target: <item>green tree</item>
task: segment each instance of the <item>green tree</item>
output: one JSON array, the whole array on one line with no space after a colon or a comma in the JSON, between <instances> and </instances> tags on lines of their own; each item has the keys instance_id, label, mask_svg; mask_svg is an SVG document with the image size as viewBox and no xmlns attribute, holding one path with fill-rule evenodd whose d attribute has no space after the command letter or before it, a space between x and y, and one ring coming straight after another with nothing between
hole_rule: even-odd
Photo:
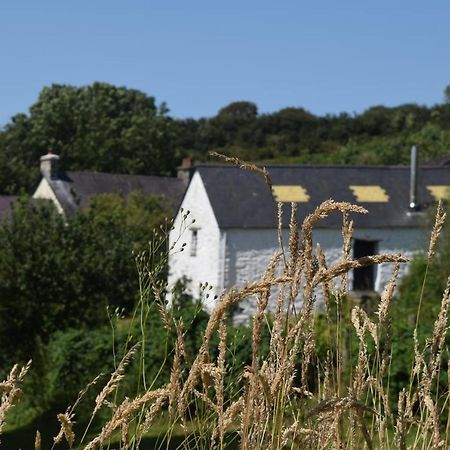
<instances>
[{"instance_id":1,"label":"green tree","mask_svg":"<svg viewBox=\"0 0 450 450\"><path fill-rule=\"evenodd\" d=\"M66 167L71 170L91 170L118 173L157 175L173 174L176 166L175 155L176 138L174 123L167 115L168 110L164 104L157 106L154 98L136 90L96 82L91 86L76 87L64 85L53 85L42 90L36 103L31 106L29 115L19 114L13 117L0 134L0 193L16 193L22 188L30 191L39 178L38 163L40 156L50 148L61 155Z\"/></svg>"},{"instance_id":2,"label":"green tree","mask_svg":"<svg viewBox=\"0 0 450 450\"><path fill-rule=\"evenodd\" d=\"M449 104L450 104L450 84L449 86L448 84L444 90L444 103Z\"/></svg>"},{"instance_id":3,"label":"green tree","mask_svg":"<svg viewBox=\"0 0 450 450\"><path fill-rule=\"evenodd\" d=\"M392 335L393 353L400 356L392 360L391 375L391 387L397 391L408 384L414 355L414 350L410 344L413 338L413 331L417 324L417 334L421 349L425 346L426 340L430 338L433 329L433 325L438 316L445 287L447 283L447 279L450 275L450 228L448 224L444 228L439 239L435 256L428 262L425 254L416 256L411 263L408 274L403 280L399 288L399 294L392 306ZM448 352L443 357L441 370L446 372L448 361ZM450 344L449 337L447 337L447 348ZM419 303L422 304L419 312Z\"/></svg>"},{"instance_id":4,"label":"green tree","mask_svg":"<svg viewBox=\"0 0 450 450\"><path fill-rule=\"evenodd\" d=\"M0 229L0 335L3 350L1 358L15 357L22 359L30 357L38 339L46 341L53 332L70 327L96 326L106 321L106 306L121 308L128 312L133 309L138 291L138 277L132 252L146 249L154 228L163 223L166 212L156 199L135 194L128 200L115 195L100 196L94 199L87 210L78 212L75 217L67 221L57 213L53 205L46 202L38 204L21 203L14 209L11 219L3 223Z\"/></svg>"}]
</instances>

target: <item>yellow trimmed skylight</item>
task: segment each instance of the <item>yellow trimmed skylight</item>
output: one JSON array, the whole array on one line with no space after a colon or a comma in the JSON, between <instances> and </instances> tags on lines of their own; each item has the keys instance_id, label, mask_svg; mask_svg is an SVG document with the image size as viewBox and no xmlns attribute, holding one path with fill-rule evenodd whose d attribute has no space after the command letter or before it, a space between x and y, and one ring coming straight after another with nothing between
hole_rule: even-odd
<instances>
[{"instance_id":1,"label":"yellow trimmed skylight","mask_svg":"<svg viewBox=\"0 0 450 450\"><path fill-rule=\"evenodd\" d=\"M378 185L350 185L349 187L352 191L356 199L356 201L366 203L372 203L379 202L384 203L389 201L389 197L384 188Z\"/></svg>"},{"instance_id":2,"label":"yellow trimmed skylight","mask_svg":"<svg viewBox=\"0 0 450 450\"><path fill-rule=\"evenodd\" d=\"M272 190L273 194L277 202L293 202L297 203L302 202L309 202L310 197L305 188L301 186L297 185L273 185Z\"/></svg>"},{"instance_id":3,"label":"yellow trimmed skylight","mask_svg":"<svg viewBox=\"0 0 450 450\"><path fill-rule=\"evenodd\" d=\"M435 199L438 200L446 199L450 199L450 186L448 185L428 185L427 188Z\"/></svg>"}]
</instances>

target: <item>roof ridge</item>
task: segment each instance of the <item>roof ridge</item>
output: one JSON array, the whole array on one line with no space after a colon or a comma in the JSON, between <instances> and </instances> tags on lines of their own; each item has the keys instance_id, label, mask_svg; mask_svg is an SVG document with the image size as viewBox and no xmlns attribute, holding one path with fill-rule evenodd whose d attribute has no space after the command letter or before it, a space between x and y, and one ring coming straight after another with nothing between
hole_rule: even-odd
<instances>
[{"instance_id":1,"label":"roof ridge","mask_svg":"<svg viewBox=\"0 0 450 450\"><path fill-rule=\"evenodd\" d=\"M79 174L109 176L132 177L138 177L155 178L160 179L181 180L175 176L152 175L142 174L136 174L114 173L107 172L89 171L77 171L69 170L67 171L63 171L63 173L70 174Z\"/></svg>"},{"instance_id":2,"label":"roof ridge","mask_svg":"<svg viewBox=\"0 0 450 450\"><path fill-rule=\"evenodd\" d=\"M326 168L333 169L369 169L373 170L378 169L400 170L410 169L409 165L333 165L315 165L303 164L273 164L269 165L257 163L253 163L258 167L264 167L268 169L273 168L287 168L294 169L298 168L307 169L322 169ZM196 164L192 167L193 169L200 168L226 168L241 169L237 165L231 164L211 164L204 163L200 164ZM437 166L419 165L419 169L439 169L450 170L450 166Z\"/></svg>"}]
</instances>

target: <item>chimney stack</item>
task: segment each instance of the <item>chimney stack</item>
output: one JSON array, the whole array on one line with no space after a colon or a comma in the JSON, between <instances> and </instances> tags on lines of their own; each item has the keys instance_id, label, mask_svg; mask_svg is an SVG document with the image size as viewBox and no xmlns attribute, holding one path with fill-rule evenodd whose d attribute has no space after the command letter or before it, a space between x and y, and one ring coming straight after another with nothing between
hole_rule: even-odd
<instances>
[{"instance_id":1,"label":"chimney stack","mask_svg":"<svg viewBox=\"0 0 450 450\"><path fill-rule=\"evenodd\" d=\"M416 145L411 146L410 167L410 180L409 203L409 208L412 212L420 210L420 206L418 202L418 164L417 149Z\"/></svg>"},{"instance_id":2,"label":"chimney stack","mask_svg":"<svg viewBox=\"0 0 450 450\"><path fill-rule=\"evenodd\" d=\"M191 172L192 164L192 159L189 157L186 158L183 158L181 164L182 165L177 168L177 178L181 179L187 187L188 183L189 184Z\"/></svg>"},{"instance_id":3,"label":"chimney stack","mask_svg":"<svg viewBox=\"0 0 450 450\"><path fill-rule=\"evenodd\" d=\"M43 155L40 159L40 170L42 174L46 179L53 180L57 179L59 174L59 163L60 157L49 150L47 155Z\"/></svg>"}]
</instances>

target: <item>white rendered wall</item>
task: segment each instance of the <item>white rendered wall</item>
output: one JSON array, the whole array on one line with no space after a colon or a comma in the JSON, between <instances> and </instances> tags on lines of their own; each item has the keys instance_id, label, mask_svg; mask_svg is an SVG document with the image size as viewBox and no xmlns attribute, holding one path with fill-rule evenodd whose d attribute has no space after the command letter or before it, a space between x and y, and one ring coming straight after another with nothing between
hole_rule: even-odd
<instances>
[{"instance_id":1,"label":"white rendered wall","mask_svg":"<svg viewBox=\"0 0 450 450\"><path fill-rule=\"evenodd\" d=\"M270 259L278 249L276 230L262 229L228 229L227 236L225 266L226 267L224 285L225 289L235 286L240 287L249 282L259 279L263 274ZM378 242L377 253L400 253L404 256L411 258L415 253L425 248L427 236L423 230L409 228L399 229L369 229L355 230L353 238ZM340 230L328 229L317 229L314 233L314 243L319 243L325 252L328 266L340 259L342 254L342 235ZM376 267L375 290L380 293L392 275L393 264L381 264ZM242 321L252 313L254 308L252 299L240 305L242 311L236 316L236 321ZM400 278L407 272L407 264L401 266ZM349 273L349 289L352 284L352 274ZM284 242L287 242L287 230L284 234Z\"/></svg>"},{"instance_id":2,"label":"white rendered wall","mask_svg":"<svg viewBox=\"0 0 450 450\"><path fill-rule=\"evenodd\" d=\"M168 284L169 292L178 280L184 277L189 278L188 292L197 299L200 292L199 285L206 282L214 287L209 293L209 299L205 299L205 304L208 309L212 308L214 295L218 295L222 292L224 268L223 262L226 234L220 231L200 175L197 171L193 176L181 205L183 212L179 211L175 220L174 227L169 236L170 249L176 241L175 248L171 250L169 257L169 267ZM192 255L192 229L197 229L197 251L195 256ZM183 215L187 210L191 211L187 218L184 222ZM180 252L183 243L187 243L184 250ZM186 228L195 218L195 224Z\"/></svg>"}]
</instances>

